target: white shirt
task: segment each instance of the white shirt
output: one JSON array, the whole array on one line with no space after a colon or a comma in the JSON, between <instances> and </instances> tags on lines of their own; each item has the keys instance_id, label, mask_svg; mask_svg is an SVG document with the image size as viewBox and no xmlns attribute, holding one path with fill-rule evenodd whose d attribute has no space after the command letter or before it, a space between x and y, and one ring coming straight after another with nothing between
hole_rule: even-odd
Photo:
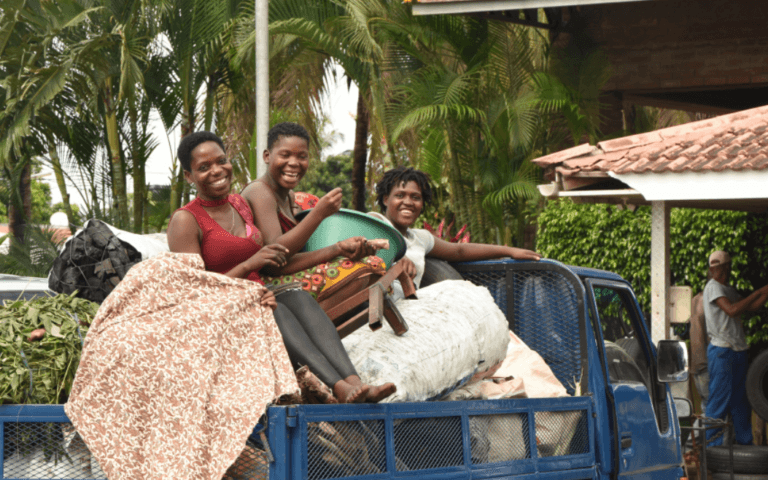
<instances>
[{"instance_id":1,"label":"white shirt","mask_svg":"<svg viewBox=\"0 0 768 480\"><path fill-rule=\"evenodd\" d=\"M426 255L433 249L435 242L435 237L428 231L424 229L414 229L408 228L404 237L407 248L404 257L409 259L413 263L416 268L417 274L413 280L416 287L418 288L424 273ZM393 287L395 291L392 297L393 302L405 297L399 282L394 282ZM369 212L368 214L394 227L387 217L377 212Z\"/></svg>"},{"instance_id":2,"label":"white shirt","mask_svg":"<svg viewBox=\"0 0 768 480\"><path fill-rule=\"evenodd\" d=\"M707 332L711 337L711 345L727 348L737 351L743 351L748 349L741 318L730 317L716 304L716 300L721 297L725 297L732 303L738 302L742 298L733 287L722 284L711 278L706 285L703 293L704 303L704 310Z\"/></svg>"}]
</instances>

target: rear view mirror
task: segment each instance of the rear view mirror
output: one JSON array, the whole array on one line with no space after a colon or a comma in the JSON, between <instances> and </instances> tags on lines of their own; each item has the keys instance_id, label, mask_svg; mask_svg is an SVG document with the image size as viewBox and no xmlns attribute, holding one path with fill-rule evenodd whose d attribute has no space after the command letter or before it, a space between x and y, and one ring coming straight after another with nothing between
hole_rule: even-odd
<instances>
[{"instance_id":1,"label":"rear view mirror","mask_svg":"<svg viewBox=\"0 0 768 480\"><path fill-rule=\"evenodd\" d=\"M671 383L682 382L688 380L688 361L687 348L683 342L671 340L659 340L657 348L658 363L657 376L658 381L662 383Z\"/></svg>"}]
</instances>

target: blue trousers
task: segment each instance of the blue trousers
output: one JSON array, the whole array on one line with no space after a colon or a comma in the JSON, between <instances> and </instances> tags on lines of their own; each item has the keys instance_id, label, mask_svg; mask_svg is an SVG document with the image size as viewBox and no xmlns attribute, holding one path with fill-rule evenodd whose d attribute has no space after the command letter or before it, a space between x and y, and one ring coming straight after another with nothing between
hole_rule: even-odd
<instances>
[{"instance_id":1,"label":"blue trousers","mask_svg":"<svg viewBox=\"0 0 768 480\"><path fill-rule=\"evenodd\" d=\"M730 412L734 428L735 442L742 445L752 444L753 439L751 428L751 408L747 400L745 383L748 366L747 351L737 352L727 348L717 347L710 344L707 349L709 377L709 396L706 409L706 415L711 418L724 419ZM723 444L723 437L721 436L707 444L714 446ZM707 430L707 439L716 434L718 429Z\"/></svg>"}]
</instances>

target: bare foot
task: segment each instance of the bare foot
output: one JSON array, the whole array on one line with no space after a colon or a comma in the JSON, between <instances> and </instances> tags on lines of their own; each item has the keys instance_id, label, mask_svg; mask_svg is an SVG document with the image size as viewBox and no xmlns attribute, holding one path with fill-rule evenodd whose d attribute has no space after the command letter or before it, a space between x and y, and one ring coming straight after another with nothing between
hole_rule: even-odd
<instances>
[{"instance_id":1,"label":"bare foot","mask_svg":"<svg viewBox=\"0 0 768 480\"><path fill-rule=\"evenodd\" d=\"M337 399L339 403L361 403L366 401L370 387L370 386L361 384L355 385L351 384L345 380L341 380L334 385L333 388L334 395Z\"/></svg>"},{"instance_id":2,"label":"bare foot","mask_svg":"<svg viewBox=\"0 0 768 480\"><path fill-rule=\"evenodd\" d=\"M367 393L366 402L377 403L396 392L396 385L392 383L387 383L382 385L376 386L371 386Z\"/></svg>"}]
</instances>

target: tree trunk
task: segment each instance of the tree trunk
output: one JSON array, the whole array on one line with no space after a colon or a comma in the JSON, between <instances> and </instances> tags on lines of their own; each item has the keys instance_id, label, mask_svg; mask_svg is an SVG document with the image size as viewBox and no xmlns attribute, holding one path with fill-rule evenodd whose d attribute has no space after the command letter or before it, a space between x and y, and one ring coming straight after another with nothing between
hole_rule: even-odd
<instances>
[{"instance_id":1,"label":"tree trunk","mask_svg":"<svg viewBox=\"0 0 768 480\"><path fill-rule=\"evenodd\" d=\"M362 90L360 90L358 95L356 125L355 134L355 141L353 153L352 187L353 208L364 213L366 210L365 200L366 194L366 185L365 180L366 174L367 152L368 126L368 112L365 104Z\"/></svg>"},{"instance_id":2,"label":"tree trunk","mask_svg":"<svg viewBox=\"0 0 768 480\"><path fill-rule=\"evenodd\" d=\"M204 127L206 131L211 131L215 105L215 96L218 82L214 76L210 75L209 74L207 83L205 104L204 121Z\"/></svg>"},{"instance_id":3,"label":"tree trunk","mask_svg":"<svg viewBox=\"0 0 768 480\"><path fill-rule=\"evenodd\" d=\"M113 102L111 83L111 79L107 79L104 95L105 107L105 120L107 135L107 139L110 152L110 159L112 167L112 186L115 205L118 215L118 227L124 229L128 227L129 216L124 165L121 156L121 149L117 121L116 108Z\"/></svg>"},{"instance_id":4,"label":"tree trunk","mask_svg":"<svg viewBox=\"0 0 768 480\"><path fill-rule=\"evenodd\" d=\"M179 171L175 182L172 182L171 191L171 201L170 210L171 214L184 204L181 203L185 196L184 194L186 189L188 198L189 191L185 187L184 171L179 163ZM194 132L195 123L194 107L185 105L182 115L181 128L181 139Z\"/></svg>"},{"instance_id":5,"label":"tree trunk","mask_svg":"<svg viewBox=\"0 0 768 480\"><path fill-rule=\"evenodd\" d=\"M67 189L66 184L56 146L52 139L48 139L49 155L53 168L57 184L62 197L62 201L68 221L70 231L74 233L77 226L77 222L71 207L70 198Z\"/></svg>"},{"instance_id":6,"label":"tree trunk","mask_svg":"<svg viewBox=\"0 0 768 480\"><path fill-rule=\"evenodd\" d=\"M146 199L146 189L144 172L146 160L147 159L137 153L138 140L138 124L136 106L134 102L128 102L131 135L131 147L133 151L131 155L132 161L132 171L134 196L133 197L133 231L136 233L143 233L142 229L143 225L144 204Z\"/></svg>"},{"instance_id":7,"label":"tree trunk","mask_svg":"<svg viewBox=\"0 0 768 480\"><path fill-rule=\"evenodd\" d=\"M19 161L23 163L16 168L14 174L19 176L11 177L15 180L18 179L18 190L16 195L12 194L8 212L9 220L9 229L12 236L12 240L20 244L24 244L26 235L27 226L32 215L31 206L31 166L28 159L20 159Z\"/></svg>"},{"instance_id":8,"label":"tree trunk","mask_svg":"<svg viewBox=\"0 0 768 480\"><path fill-rule=\"evenodd\" d=\"M461 179L461 169L459 157L454 144L452 141L453 135L450 126L445 129L446 141L446 145L449 157L449 166L448 171L449 183L451 187L451 202L454 214L456 215L458 225L467 224L473 237L476 235L471 229L471 216L468 208L469 204L466 197Z\"/></svg>"}]
</instances>

